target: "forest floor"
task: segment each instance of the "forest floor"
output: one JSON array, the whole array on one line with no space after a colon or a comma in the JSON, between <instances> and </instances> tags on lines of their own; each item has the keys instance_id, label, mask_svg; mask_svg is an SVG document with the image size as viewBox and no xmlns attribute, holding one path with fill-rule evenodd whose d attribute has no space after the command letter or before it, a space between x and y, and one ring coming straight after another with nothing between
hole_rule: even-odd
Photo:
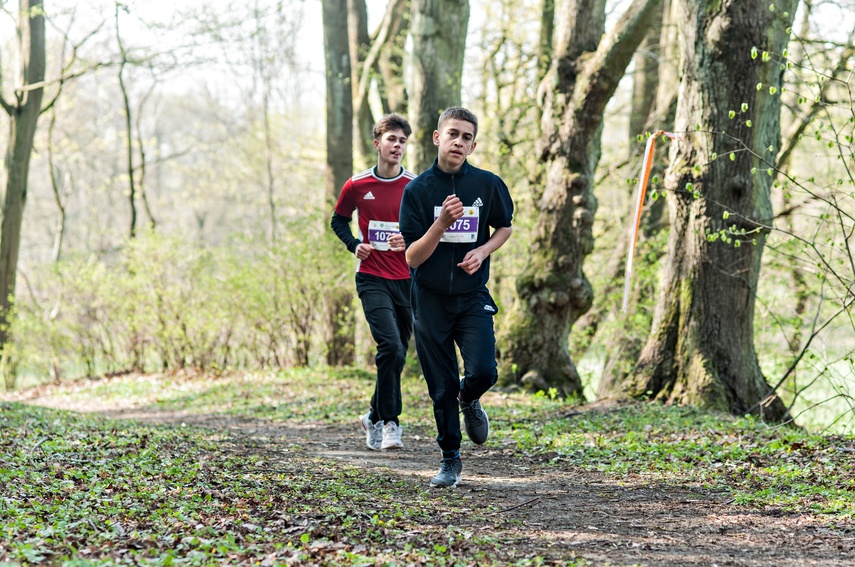
<instances>
[{"instance_id":1,"label":"forest floor","mask_svg":"<svg viewBox=\"0 0 855 567\"><path fill-rule=\"evenodd\" d=\"M738 503L731 492L654 477L641 468L616 476L562 462L553 452L525 452L499 428L485 447L465 443L463 450L463 481L451 494L453 509L435 522L464 525L473 532L491 534L517 558L532 558L533 564L633 566L830 566L855 565L855 527L850 518L830 517L804 510L791 511L780 505L752 506ZM400 501L414 501L425 492L438 467L438 452L430 422L405 423L403 450L374 452L367 449L355 414L348 422L278 419L221 413L201 413L184 408L142 404L139 400L72 396L47 387L16 394L16 401L139 423L198 428L216 432L220 449L240 458L262 458L271 468L292 458L292 448L300 446L302 454L350 466L397 483ZM490 392L483 398L485 408L503 404L499 394ZM578 413L614 411L612 407L592 405ZM479 561L459 554L455 564L478 565ZM449 494L449 490L431 489L430 494Z\"/></svg>"}]
</instances>

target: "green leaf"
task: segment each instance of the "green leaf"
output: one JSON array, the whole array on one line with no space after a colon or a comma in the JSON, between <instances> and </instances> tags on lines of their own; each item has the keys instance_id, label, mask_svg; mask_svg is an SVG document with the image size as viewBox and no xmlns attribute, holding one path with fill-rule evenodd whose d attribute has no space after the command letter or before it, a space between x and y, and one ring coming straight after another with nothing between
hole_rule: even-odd
<instances>
[{"instance_id":1,"label":"green leaf","mask_svg":"<svg viewBox=\"0 0 855 567\"><path fill-rule=\"evenodd\" d=\"M728 117L731 119L735 118L736 114L737 113L733 110L730 110L728 114Z\"/></svg>"},{"instance_id":2,"label":"green leaf","mask_svg":"<svg viewBox=\"0 0 855 567\"><path fill-rule=\"evenodd\" d=\"M759 82L756 87L756 90L759 91L762 89L763 85L763 83L761 82Z\"/></svg>"},{"instance_id":3,"label":"green leaf","mask_svg":"<svg viewBox=\"0 0 855 567\"><path fill-rule=\"evenodd\" d=\"M752 122L750 119L745 122L747 123L745 123L748 128L752 128Z\"/></svg>"},{"instance_id":4,"label":"green leaf","mask_svg":"<svg viewBox=\"0 0 855 567\"><path fill-rule=\"evenodd\" d=\"M729 218L730 214L728 211L724 211L722 215L723 220L727 220Z\"/></svg>"},{"instance_id":5,"label":"green leaf","mask_svg":"<svg viewBox=\"0 0 855 567\"><path fill-rule=\"evenodd\" d=\"M729 155L729 157L731 161L735 161L736 157L734 152L731 152Z\"/></svg>"},{"instance_id":6,"label":"green leaf","mask_svg":"<svg viewBox=\"0 0 855 567\"><path fill-rule=\"evenodd\" d=\"M713 152L711 156L711 161L715 161L717 158L717 153L715 152Z\"/></svg>"},{"instance_id":7,"label":"green leaf","mask_svg":"<svg viewBox=\"0 0 855 567\"><path fill-rule=\"evenodd\" d=\"M756 46L755 46L751 48L751 57L752 59L756 59L758 55L758 50Z\"/></svg>"},{"instance_id":8,"label":"green leaf","mask_svg":"<svg viewBox=\"0 0 855 567\"><path fill-rule=\"evenodd\" d=\"M749 106L746 102L742 102L744 103L741 103L741 110L742 112L746 112L748 110Z\"/></svg>"}]
</instances>

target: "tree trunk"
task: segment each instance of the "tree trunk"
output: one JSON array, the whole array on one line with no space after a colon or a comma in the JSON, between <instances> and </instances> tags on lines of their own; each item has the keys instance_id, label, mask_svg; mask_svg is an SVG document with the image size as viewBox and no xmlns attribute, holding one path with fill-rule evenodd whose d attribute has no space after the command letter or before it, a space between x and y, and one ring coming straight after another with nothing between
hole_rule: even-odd
<instances>
[{"instance_id":1,"label":"tree trunk","mask_svg":"<svg viewBox=\"0 0 855 567\"><path fill-rule=\"evenodd\" d=\"M2 105L9 115L10 134L5 161L7 176L0 229L0 349L3 369L13 373L15 366L7 349L10 338L9 328L12 320L12 305L14 301L18 258L21 240L22 219L27 195L29 166L37 123L40 115L45 73L45 20L42 0L19 0L18 36L20 53L20 74L16 82L15 104L2 100ZM7 386L15 381L8 372L6 378Z\"/></svg>"},{"instance_id":2,"label":"tree trunk","mask_svg":"<svg viewBox=\"0 0 855 567\"><path fill-rule=\"evenodd\" d=\"M370 46L370 40L368 30L368 18L365 0L348 0L348 37L351 65L352 78L351 82L353 102L359 100L358 107L354 107L354 147L359 170L366 169L376 163L376 155L373 146L373 135L372 130L374 122L367 96L361 97L357 95L360 84L360 72Z\"/></svg>"},{"instance_id":3,"label":"tree trunk","mask_svg":"<svg viewBox=\"0 0 855 567\"><path fill-rule=\"evenodd\" d=\"M762 253L771 218L770 181L764 166L751 152L771 161L780 142L780 97L769 93L770 85L780 90L782 75L778 65L749 58L752 48L778 53L785 47L797 0L778 2L773 12L767 4L733 1L679 0L681 8L682 81L675 130L690 133L673 148L665 189L674 195L671 199L668 263L651 333L632 376L627 377L622 387L630 395L741 413L751 412L776 421L788 417L784 404L775 396L761 373L753 341L754 306ZM699 172L691 168L696 164L702 167ZM738 114L731 120L730 110Z\"/></svg>"},{"instance_id":4,"label":"tree trunk","mask_svg":"<svg viewBox=\"0 0 855 567\"><path fill-rule=\"evenodd\" d=\"M628 135L630 139L629 162L634 165L630 170L635 171L634 163L641 161L639 148L645 147L636 141L636 137L648 130L649 124L656 124L653 118L656 114L656 99L659 88L675 88L676 84L662 85L659 80L660 47L663 24L657 16L651 25L644 40L640 45L634 57L633 92L631 103ZM611 315L615 314L617 304L613 298L617 297L623 283L628 242L624 235L618 236L607 261L605 284L604 289L598 290L598 300L594 302L592 308L579 319L574 326L570 349L571 357L582 357L594 341L602 323ZM624 189L627 193L627 209L625 219L631 215L632 189ZM663 0L660 15L665 14L669 0ZM620 342L628 337L617 335L610 340ZM625 349L606 347L610 357L612 352ZM662 208L661 201L657 201L656 205L661 213ZM649 216L642 220L650 222L656 220ZM640 346L636 350L636 356L631 360L634 365Z\"/></svg>"},{"instance_id":5,"label":"tree trunk","mask_svg":"<svg viewBox=\"0 0 855 567\"><path fill-rule=\"evenodd\" d=\"M69 196L73 191L73 185L70 175L63 173L60 167L55 163L54 154L54 141L53 136L55 131L56 117L56 112L53 108L49 123L47 145L47 155L53 193L58 210L52 255L54 263L59 263L62 255L62 247L65 235L67 215L66 210L66 204Z\"/></svg>"},{"instance_id":6,"label":"tree trunk","mask_svg":"<svg viewBox=\"0 0 855 567\"><path fill-rule=\"evenodd\" d=\"M582 269L584 259L593 249L592 224L597 205L593 192L593 176L600 157L600 142L604 110L658 9L661 0L635 0L608 37L603 38L605 23L605 0L563 0L557 9L555 51L551 67L540 89L544 93L543 134L539 144L541 158L546 162L546 184L533 232L528 263L517 281L517 297L499 342L507 347L500 354L500 379L504 384L521 383L534 391L555 388L560 395L582 397L581 381L568 351L568 335L572 324L591 307L593 295L592 288Z\"/></svg>"},{"instance_id":7,"label":"tree trunk","mask_svg":"<svg viewBox=\"0 0 855 567\"><path fill-rule=\"evenodd\" d=\"M326 193L331 203L335 203L342 187L353 172L353 112L350 59L348 40L348 0L323 0L323 22L325 50L327 119L326 146L327 152ZM327 326L327 363L333 367L353 363L355 338L353 311L353 292L350 287L336 286L330 289Z\"/></svg>"},{"instance_id":8,"label":"tree trunk","mask_svg":"<svg viewBox=\"0 0 855 567\"><path fill-rule=\"evenodd\" d=\"M325 52L326 80L326 143L327 157L326 180L326 193L329 200L334 204L344 183L353 173L352 155L353 151L353 115L350 60L347 29L348 25L347 0L323 0L323 21Z\"/></svg>"},{"instance_id":9,"label":"tree trunk","mask_svg":"<svg viewBox=\"0 0 855 567\"><path fill-rule=\"evenodd\" d=\"M389 31L390 40L382 47L377 65L379 73L382 79L379 86L379 91L384 113L394 112L406 116L408 112L408 102L404 69L405 42L408 34L410 18L410 11L409 0L400 2L400 13L395 17ZM395 9L394 5L391 9Z\"/></svg>"},{"instance_id":10,"label":"tree trunk","mask_svg":"<svg viewBox=\"0 0 855 567\"><path fill-rule=\"evenodd\" d=\"M130 213L130 224L129 235L132 239L136 237L137 225L136 192L135 178L133 162L133 142L132 113L127 86L125 82L124 73L128 60L120 31L120 21L119 16L120 10L125 9L117 2L114 7L115 32L121 58L118 70L118 80L122 96L125 121L126 163L128 179L128 197Z\"/></svg>"},{"instance_id":11,"label":"tree trunk","mask_svg":"<svg viewBox=\"0 0 855 567\"><path fill-rule=\"evenodd\" d=\"M676 95L679 85L678 67L679 59L679 46L676 34L675 3L671 0L662 0L661 25L654 26L656 39L647 38L645 43L650 45L645 62L636 69L635 93L640 96L640 82L651 88L641 105L633 105L633 118L630 122L629 136L633 138L645 132L673 129ZM614 389L634 367L650 331L650 317L645 313L641 318L635 315L639 307L641 290L657 286L658 281L653 279L658 271L656 267L664 253L664 248L655 248L647 253L642 249L636 250L635 284L628 299L628 316L617 312L617 303L606 306L617 314L619 330L610 334L605 343L606 356L597 389L597 398L611 398ZM649 199L645 205L638 236L644 240L651 238L667 227L666 198L655 200ZM624 286L626 256L629 246L627 233L620 238L610 265L612 277L602 294L608 297L619 297L620 289ZM576 328L581 331L583 327L589 327L584 337L593 342L601 318L605 315L602 307L597 311L593 310L584 316ZM667 165L666 151L660 150L654 157L651 177L662 177ZM631 161L641 163L644 144L632 144L629 157ZM641 281L644 274L648 274L648 281ZM633 202L631 193L627 202Z\"/></svg>"},{"instance_id":12,"label":"tree trunk","mask_svg":"<svg viewBox=\"0 0 855 567\"><path fill-rule=\"evenodd\" d=\"M469 2L458 0L412 0L411 19L411 34L413 43L412 70L413 75L410 110L410 120L413 130L408 146L409 160L416 172L425 171L432 163L438 154L431 138L440 114L447 107L460 105L464 51L469 17Z\"/></svg>"}]
</instances>

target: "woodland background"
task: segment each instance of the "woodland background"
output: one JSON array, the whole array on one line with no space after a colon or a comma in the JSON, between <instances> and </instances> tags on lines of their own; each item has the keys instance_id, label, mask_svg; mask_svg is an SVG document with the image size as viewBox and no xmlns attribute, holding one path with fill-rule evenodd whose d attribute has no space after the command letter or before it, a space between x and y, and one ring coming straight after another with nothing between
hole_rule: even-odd
<instances>
[{"instance_id":1,"label":"woodland background","mask_svg":"<svg viewBox=\"0 0 855 567\"><path fill-rule=\"evenodd\" d=\"M250 3L202 2L166 9L150 2L46 2L42 2L2 3L2 91L6 122L1 270L13 300L3 310L3 374L9 390L43 382L134 371L155 372L192 368L207 372L373 363L373 348L352 291L354 262L327 227L342 170L352 173L370 165L373 155L360 150L366 104L374 118L391 109L407 112L416 129L408 151L408 167L419 172L428 154L418 145L434 126L417 114L428 104L416 96L421 58L459 62L461 71L437 70L460 80L449 96L476 111L481 121L473 164L498 172L511 187L517 206L515 235L493 260L492 290L503 312L497 318L504 384L586 399L619 395L705 405L703 398L683 399L673 384L660 392L632 386L644 345L655 345L655 313L670 296L665 285L676 249L668 241L681 217L667 210L688 198L703 205L694 214L719 218L718 229L702 235L716 254L729 254L743 246L763 249L750 304L736 308L749 319L747 341L765 380L788 411L778 415L812 429L850 432L853 425L853 254L853 44L855 4L849 0L788 2L792 13L773 3L752 15L787 32L783 50L732 44L733 76L716 76L716 85L757 94L757 104L699 108L741 127L719 133L712 123L679 129L681 148L692 148L702 159L686 164L672 142L659 142L626 314L620 310L627 238L644 145L651 132L674 129L676 96L685 91L687 65L677 49L689 36L672 9L698 7L705 31L738 19L730 4L717 15L698 2L557 2L538 0L438 2L439 8L468 9L449 55L406 33L425 21L404 16L431 2L341 2L337 15L365 14L364 26L339 25L339 40L355 29L371 30L366 44L351 51L353 73L331 73L333 2L256 0ZM561 223L545 228L558 196L549 177L567 151L548 149L574 121L549 123L543 116L567 100L544 88L568 60L562 45L599 21L609 32L621 24L624 11L651 11L611 96L601 99L602 123L592 131L596 154L581 203L598 202L573 218L589 230L590 245L577 245L572 267L590 281L590 304L537 327L536 340L571 360L569 372L517 372L525 342L511 331L520 319L520 287L561 262L538 262L538 238L560 232ZM701 179L717 167L722 180L738 166L751 171L755 191L765 182L772 215L745 224L746 210L716 210L704 184L677 180L680 168ZM766 116L779 105L781 140L763 156L743 136ZM44 19L44 79L33 80L34 60L26 55L32 35L21 23ZM22 194L16 141L26 127L38 116ZM345 106L329 97L334 80L370 86ZM364 79L357 73L373 42L387 49ZM728 289L699 287L695 305L729 299ZM330 130L331 115L347 107L353 136ZM739 70L766 66L775 80L745 84ZM592 61L601 33L591 48L573 56L575 70ZM334 164L335 142L353 144L347 159ZM770 391L762 390L744 409L754 413ZM716 341L727 342L736 332L723 325ZM575 35L561 23L580 22ZM447 104L434 101L433 118Z\"/></svg>"}]
</instances>

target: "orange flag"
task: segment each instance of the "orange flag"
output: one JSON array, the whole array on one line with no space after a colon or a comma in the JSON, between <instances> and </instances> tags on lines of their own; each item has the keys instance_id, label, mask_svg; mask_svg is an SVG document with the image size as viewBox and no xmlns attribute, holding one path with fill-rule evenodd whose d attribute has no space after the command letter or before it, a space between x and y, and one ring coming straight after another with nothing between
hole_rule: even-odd
<instances>
[{"instance_id":1,"label":"orange flag","mask_svg":"<svg viewBox=\"0 0 855 567\"><path fill-rule=\"evenodd\" d=\"M630 243L628 251L625 272L625 281L622 305L622 311L626 313L627 307L631 277L634 253L637 241L638 234L646 192L651 170L656 140L661 134L673 140L679 138L676 134L660 130L650 136L647 141L643 158L643 162L642 169L636 193L636 202L634 220L634 224L630 236Z\"/></svg>"}]
</instances>

